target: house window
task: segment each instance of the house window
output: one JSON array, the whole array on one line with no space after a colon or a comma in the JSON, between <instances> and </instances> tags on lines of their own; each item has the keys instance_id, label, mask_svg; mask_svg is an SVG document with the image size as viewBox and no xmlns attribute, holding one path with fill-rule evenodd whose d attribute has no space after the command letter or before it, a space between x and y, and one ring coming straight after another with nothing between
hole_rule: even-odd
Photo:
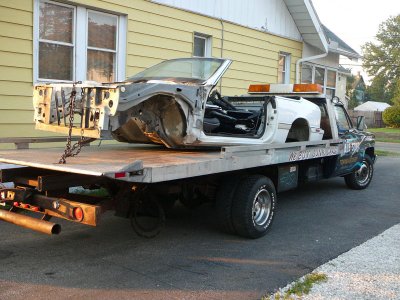
<instances>
[{"instance_id":1,"label":"house window","mask_svg":"<svg viewBox=\"0 0 400 300\"><path fill-rule=\"evenodd\" d=\"M319 85L325 86L325 68L317 67L315 67L314 83L321 84Z\"/></svg>"},{"instance_id":2,"label":"house window","mask_svg":"<svg viewBox=\"0 0 400 300\"><path fill-rule=\"evenodd\" d=\"M200 33L196 33L194 34L193 47L193 56L196 57L211 57L211 36L205 35Z\"/></svg>"},{"instance_id":3,"label":"house window","mask_svg":"<svg viewBox=\"0 0 400 300\"><path fill-rule=\"evenodd\" d=\"M335 95L336 89L337 75L337 71L335 70L311 64L302 64L302 74L301 79L302 83L315 83L319 84L323 87L325 95L329 98L333 98Z\"/></svg>"},{"instance_id":4,"label":"house window","mask_svg":"<svg viewBox=\"0 0 400 300\"><path fill-rule=\"evenodd\" d=\"M74 77L73 71L75 43L74 44L75 11L75 7L45 2L40 2L39 33L39 78L71 81Z\"/></svg>"},{"instance_id":5,"label":"house window","mask_svg":"<svg viewBox=\"0 0 400 300\"><path fill-rule=\"evenodd\" d=\"M114 14L105 13L78 6L69 5L52 1L42 0L36 0L35 5L35 49L35 76L34 81L80 81L89 80L101 82L108 82L125 79L126 17Z\"/></svg>"},{"instance_id":6,"label":"house window","mask_svg":"<svg viewBox=\"0 0 400 300\"><path fill-rule=\"evenodd\" d=\"M101 13L93 11L88 11L88 32L87 55L87 79L100 82L110 82L115 80L115 58L117 50L118 17L113 15Z\"/></svg>"},{"instance_id":7,"label":"house window","mask_svg":"<svg viewBox=\"0 0 400 300\"><path fill-rule=\"evenodd\" d=\"M309 65L305 64L303 64L302 67L302 83L313 83L313 67Z\"/></svg>"},{"instance_id":8,"label":"house window","mask_svg":"<svg viewBox=\"0 0 400 300\"><path fill-rule=\"evenodd\" d=\"M289 83L290 81L290 54L286 53L279 53L278 68L278 83Z\"/></svg>"},{"instance_id":9,"label":"house window","mask_svg":"<svg viewBox=\"0 0 400 300\"><path fill-rule=\"evenodd\" d=\"M336 71L327 69L327 73L326 90L326 96L331 99L335 96L336 85L337 73Z\"/></svg>"}]
</instances>

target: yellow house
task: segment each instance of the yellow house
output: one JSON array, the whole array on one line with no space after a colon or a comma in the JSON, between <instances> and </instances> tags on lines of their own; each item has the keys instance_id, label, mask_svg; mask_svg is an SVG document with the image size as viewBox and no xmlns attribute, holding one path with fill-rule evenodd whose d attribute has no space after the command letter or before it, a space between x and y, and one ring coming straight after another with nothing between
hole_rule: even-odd
<instances>
[{"instance_id":1,"label":"yellow house","mask_svg":"<svg viewBox=\"0 0 400 300\"><path fill-rule=\"evenodd\" d=\"M32 85L38 82L75 81L93 80L102 81L119 81L165 59L194 56L228 57L235 61L222 82L222 88L225 95L239 95L245 93L250 83L280 82L293 83L296 78L305 45L316 53L328 53L327 43L310 0L294 0L208 1L192 1L102 0L50 1L46 0L0 0L0 137L34 137L48 135L34 130L32 103Z\"/></svg>"}]
</instances>

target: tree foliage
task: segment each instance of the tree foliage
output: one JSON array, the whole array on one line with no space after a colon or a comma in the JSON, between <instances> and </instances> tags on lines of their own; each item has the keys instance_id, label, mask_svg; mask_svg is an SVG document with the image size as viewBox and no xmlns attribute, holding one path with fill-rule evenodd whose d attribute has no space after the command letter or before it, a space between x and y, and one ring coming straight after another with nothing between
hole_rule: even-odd
<instances>
[{"instance_id":1,"label":"tree foliage","mask_svg":"<svg viewBox=\"0 0 400 300\"><path fill-rule=\"evenodd\" d=\"M399 45L400 37L400 15L397 15L388 19L380 25L376 38L376 42L368 42L362 46L363 54L363 67L371 77L378 77L376 85L373 92L377 97L376 102L379 98L390 99L394 96L397 83L400 79L400 49ZM383 84L385 90L384 94L378 92L382 87Z\"/></svg>"},{"instance_id":2,"label":"tree foliage","mask_svg":"<svg viewBox=\"0 0 400 300\"><path fill-rule=\"evenodd\" d=\"M378 75L373 78L373 79L370 86L368 86L366 92L366 96L367 100L375 101L378 102L382 102L391 103L392 94L391 90L387 88L387 81L385 77Z\"/></svg>"},{"instance_id":3,"label":"tree foliage","mask_svg":"<svg viewBox=\"0 0 400 300\"><path fill-rule=\"evenodd\" d=\"M383 118L384 123L392 127L399 128L400 128L400 105L394 105L396 106L389 107L384 111L382 116Z\"/></svg>"},{"instance_id":4,"label":"tree foliage","mask_svg":"<svg viewBox=\"0 0 400 300\"><path fill-rule=\"evenodd\" d=\"M392 102L395 106L396 105L400 106L400 79L398 79L394 87L393 92Z\"/></svg>"},{"instance_id":5,"label":"tree foliage","mask_svg":"<svg viewBox=\"0 0 400 300\"><path fill-rule=\"evenodd\" d=\"M351 75L347 77L346 88L346 94L349 98L348 107L348 109L353 109L357 106L359 105L354 93L353 85L355 81L356 80L354 75Z\"/></svg>"}]
</instances>

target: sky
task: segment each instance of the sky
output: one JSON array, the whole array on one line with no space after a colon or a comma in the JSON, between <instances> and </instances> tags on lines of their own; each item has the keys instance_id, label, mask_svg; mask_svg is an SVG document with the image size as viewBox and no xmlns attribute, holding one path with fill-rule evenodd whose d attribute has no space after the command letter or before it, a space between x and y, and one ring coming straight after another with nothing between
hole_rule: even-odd
<instances>
[{"instance_id":1,"label":"sky","mask_svg":"<svg viewBox=\"0 0 400 300\"><path fill-rule=\"evenodd\" d=\"M326 26L355 50L362 55L361 46L367 42L374 41L374 37L378 31L379 25L390 17L400 14L400 0L316 0L312 0L317 13L322 24ZM352 69L354 75L360 70L365 77L365 72L361 70L361 67L353 66L353 64L362 64L360 59L358 63L346 60L342 61L344 67Z\"/></svg>"}]
</instances>

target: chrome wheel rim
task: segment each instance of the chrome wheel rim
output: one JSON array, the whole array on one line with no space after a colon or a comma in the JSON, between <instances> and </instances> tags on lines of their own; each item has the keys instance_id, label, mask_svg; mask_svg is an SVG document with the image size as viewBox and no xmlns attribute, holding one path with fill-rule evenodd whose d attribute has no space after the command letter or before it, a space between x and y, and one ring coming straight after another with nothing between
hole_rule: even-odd
<instances>
[{"instance_id":1,"label":"chrome wheel rim","mask_svg":"<svg viewBox=\"0 0 400 300\"><path fill-rule=\"evenodd\" d=\"M260 189L262 190L259 190L254 199L253 203L252 214L254 223L259 226L264 226L267 221L271 213L272 202L271 197L268 191L264 189Z\"/></svg>"},{"instance_id":2,"label":"chrome wheel rim","mask_svg":"<svg viewBox=\"0 0 400 300\"><path fill-rule=\"evenodd\" d=\"M355 174L356 176L356 178L360 185L364 185L365 184L369 181L370 175L370 167L367 161L363 160L362 165L359 170L357 170Z\"/></svg>"}]
</instances>

